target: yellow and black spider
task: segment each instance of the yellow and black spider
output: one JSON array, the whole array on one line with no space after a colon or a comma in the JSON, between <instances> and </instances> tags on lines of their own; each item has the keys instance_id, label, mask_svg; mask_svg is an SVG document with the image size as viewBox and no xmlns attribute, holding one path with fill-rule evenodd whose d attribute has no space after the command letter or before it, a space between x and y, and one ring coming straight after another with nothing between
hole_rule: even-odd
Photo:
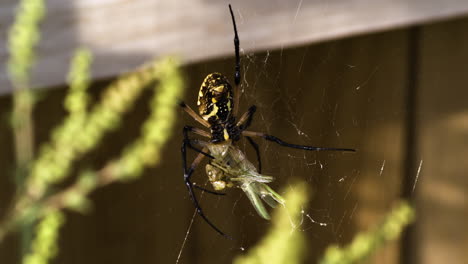
<instances>
[{"instance_id":1,"label":"yellow and black spider","mask_svg":"<svg viewBox=\"0 0 468 264\"><path fill-rule=\"evenodd\" d=\"M212 73L207 76L200 87L197 103L199 114L183 102L179 104L186 112L202 125L210 130L209 132L202 129L189 126L185 126L183 130L184 137L181 150L185 183L198 214L214 229L221 235L230 238L212 223L203 212L194 193L194 187L212 194L221 195L225 194L205 189L191 182L191 176L199 164L206 155L210 160L206 167L209 180L216 191L225 189L227 187L237 187L242 189L246 194L256 210L264 218L269 220L269 216L260 199L272 207L284 203L283 198L266 185L274 179L270 176L261 175L261 160L258 146L252 138L257 137L271 141L283 146L298 149L316 151L328 150L333 151L355 151L354 149L305 146L287 143L274 136L263 133L246 130L250 125L257 106L253 105L236 121L239 103L239 89L241 76L240 69L239 42L235 19L231 6L229 5L234 31L235 63L234 90L225 76L219 73ZM246 159L244 154L234 145L244 136L255 150L258 162L258 170ZM190 167L187 167L186 148L191 148L199 153L192 163ZM208 138L209 142L190 138L189 132Z\"/></svg>"}]
</instances>

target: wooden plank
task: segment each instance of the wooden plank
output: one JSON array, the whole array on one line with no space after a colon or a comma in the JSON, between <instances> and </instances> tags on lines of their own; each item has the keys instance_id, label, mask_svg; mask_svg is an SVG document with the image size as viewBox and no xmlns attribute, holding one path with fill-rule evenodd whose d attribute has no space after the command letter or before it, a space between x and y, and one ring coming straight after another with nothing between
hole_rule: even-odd
<instances>
[{"instance_id":1,"label":"wooden plank","mask_svg":"<svg viewBox=\"0 0 468 264\"><path fill-rule=\"evenodd\" d=\"M464 227L468 218L468 180L467 175L468 165L466 161L468 146L468 107L467 103L468 93L466 88L468 81L467 67L468 55L468 37L465 32L468 27L468 19L461 19L451 22L441 23L423 27L421 33L420 58L418 78L417 129L418 133L417 154L414 161L416 165L421 164L420 175L415 179L414 190L417 206L417 223L415 227L416 251L411 253L415 255L416 263L465 263L467 258L468 236Z\"/></svg>"},{"instance_id":2,"label":"wooden plank","mask_svg":"<svg viewBox=\"0 0 468 264\"><path fill-rule=\"evenodd\" d=\"M71 54L76 47L83 46L91 48L96 56L93 72L95 79L111 76L130 69L152 58L170 54L177 54L183 58L184 62L194 62L219 56L232 54L232 28L226 2L186 1L187 2L143 0L137 1L116 0L98 1L87 0L71 1L49 0L48 5L48 16L42 27L44 32L40 48L40 60L33 74L33 82L35 87L45 87L63 84ZM439 1L435 0L383 0L379 1L365 0L315 1L283 1L272 4L267 1L258 2L244 0L234 3L243 50L248 53L255 51L315 42L382 30L462 15L468 13L468 2L464 0ZM6 40L6 32L12 21L16 0L4 0L0 5L0 39ZM0 94L8 92L11 88L6 75L5 65L3 62L0 66ZM0 61L5 62L7 58L6 44L3 40L0 44Z\"/></svg>"},{"instance_id":3,"label":"wooden plank","mask_svg":"<svg viewBox=\"0 0 468 264\"><path fill-rule=\"evenodd\" d=\"M7 115L3 114L0 120L0 144L2 147L0 153L0 166L4 172L0 179L0 221L3 220L11 205L16 190L14 173L15 171L15 156L13 151L14 147L14 143L13 135L11 131L11 122L8 122ZM9 235L0 244L0 258L3 263L17 263L21 252L19 249L20 241L19 236ZM11 97L0 97L0 113L11 113L11 105L12 107Z\"/></svg>"}]
</instances>

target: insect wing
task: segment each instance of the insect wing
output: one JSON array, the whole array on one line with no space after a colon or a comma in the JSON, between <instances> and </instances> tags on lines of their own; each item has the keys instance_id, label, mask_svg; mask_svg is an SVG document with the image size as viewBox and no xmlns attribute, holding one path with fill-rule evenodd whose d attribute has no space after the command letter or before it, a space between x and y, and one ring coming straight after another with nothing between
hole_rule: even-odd
<instances>
[{"instance_id":1,"label":"insect wing","mask_svg":"<svg viewBox=\"0 0 468 264\"><path fill-rule=\"evenodd\" d=\"M242 190L244 191L254 207L258 214L263 218L269 220L270 216L264 206L262 200L266 202L270 207L275 208L279 204L284 205L285 201L280 195L273 190L267 185L263 183L255 182L249 182L241 185Z\"/></svg>"},{"instance_id":2,"label":"insect wing","mask_svg":"<svg viewBox=\"0 0 468 264\"><path fill-rule=\"evenodd\" d=\"M265 208L261 200L256 192L254 187L254 183L249 183L251 184L245 184L241 186L242 189L245 193L254 207L258 214L263 218L268 220L270 219L270 215L269 214Z\"/></svg>"}]
</instances>

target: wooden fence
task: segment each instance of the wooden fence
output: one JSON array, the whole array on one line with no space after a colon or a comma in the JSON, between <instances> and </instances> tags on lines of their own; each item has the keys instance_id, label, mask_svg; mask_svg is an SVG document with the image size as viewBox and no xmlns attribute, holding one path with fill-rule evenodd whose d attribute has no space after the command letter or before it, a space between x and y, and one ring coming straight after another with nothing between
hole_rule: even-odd
<instances>
[{"instance_id":1,"label":"wooden fence","mask_svg":"<svg viewBox=\"0 0 468 264\"><path fill-rule=\"evenodd\" d=\"M271 34L276 28L267 22L257 23L239 18L241 44L244 51L242 59L243 83L242 110L253 104L259 106L252 129L270 133L288 141L300 144L357 148L357 154L324 152L312 153L282 148L271 143L260 142L264 173L277 177L273 187L278 190L297 180L307 181L313 194L310 205L305 210L303 229L309 240L309 264L321 255L329 243L347 243L353 235L376 224L398 199L404 198L413 201L417 209L417 222L401 240L379 251L369 263L463 263L468 245L468 235L464 227L468 214L467 198L468 94L466 87L468 80L468 19L463 18L310 44L299 43L316 41L312 38L278 47L278 43L268 47L270 39L256 36L254 32L263 28ZM240 189L229 191L226 198L203 196L202 204L205 211L218 226L239 240L234 242L223 239L198 217L193 218L194 210L182 181L180 154L181 131L176 131L165 151L163 164L156 169L147 171L142 179L134 183L113 185L92 194L94 208L88 216L70 213L60 240L61 251L55 263L175 263L181 251L179 263L226 263L256 242L269 227L269 223L259 218ZM194 54L192 46L188 61L229 53L229 57L187 64L184 68L188 84L185 101L194 107L200 83L209 72L218 71L232 77L234 66L230 18L216 7L207 11L219 21L213 25L228 33L216 34L212 42L208 33L203 37L194 29L211 30L209 25L184 22L188 45L203 45L204 54ZM131 141L139 131L139 126L146 115L146 98L141 98L122 128L105 139L101 147L81 164L96 167L103 161L118 154L124 144ZM62 102L65 89L48 89L35 114L38 141L46 141L50 131L64 116ZM0 124L0 166L4 173L0 180L0 214L6 207L14 189L10 174L13 169L12 140L5 117ZM147 58L152 49L145 50L140 57L123 52L119 58L98 62L108 54L119 53L124 44L117 43L115 49L103 45L97 59L96 77L108 76L129 68ZM0 247L0 263L14 263L18 255L18 237L11 236ZM0 100L0 113L6 117L11 105L11 97L5 94ZM181 112L178 127L195 123ZM105 80L95 83L93 94L98 97ZM203 166L195 177L203 183L206 178ZM51 82L38 82L44 85L60 84L60 80L53 76ZM187 7L185 11L200 17L200 12ZM140 34L137 26L127 25L135 30L135 42ZM299 12L310 12L305 2ZM310 220L328 223L324 228ZM367 18L362 25L370 25L372 18ZM245 147L250 158L254 160L251 150ZM90 17L95 11L89 9L85 14ZM43 75L53 68L40 69ZM453 1L466 7L465 1ZM244 14L254 13L252 6ZM108 45L116 43L112 35ZM286 40L287 33L283 33L281 40ZM58 57L66 56L58 50ZM100 30L97 23L94 34ZM142 23L138 16L135 23Z\"/></svg>"}]
</instances>

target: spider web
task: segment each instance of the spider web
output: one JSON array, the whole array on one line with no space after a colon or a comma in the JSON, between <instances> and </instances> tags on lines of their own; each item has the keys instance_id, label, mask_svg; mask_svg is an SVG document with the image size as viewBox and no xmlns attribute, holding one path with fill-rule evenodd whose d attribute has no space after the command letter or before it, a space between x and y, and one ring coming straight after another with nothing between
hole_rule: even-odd
<instances>
[{"instance_id":1,"label":"spider web","mask_svg":"<svg viewBox=\"0 0 468 264\"><path fill-rule=\"evenodd\" d=\"M276 177L270 186L280 192L291 187L293 182L306 181L310 190L310 203L303 207L301 222L290 224L308 237L308 247L313 249L308 254L309 263L315 261L330 243L347 243L356 232L370 225L390 207L399 194L399 181L394 174L399 173L401 149L393 143L402 140L400 123L404 113L394 112L401 107L400 88L393 88L382 92L379 87L391 87L382 76L397 67L397 62L383 60L391 56L403 56L403 49L382 46L385 40L378 37L349 39L287 49L283 48L252 53L242 49L242 43L246 41L240 31L241 45L242 92L239 115L254 103L258 108L250 131L258 131L277 136L287 142L321 147L354 148L359 151L355 154L328 151L312 152L282 147L270 142L258 141L262 158L262 173ZM184 254L205 255L203 263L211 263L213 252L225 252L216 255L228 263L232 257L250 249L267 231L271 224L259 217L240 189L228 190L226 197L213 197L207 194L201 195L199 199L206 214L222 230L236 238L234 242L225 240L208 227L195 213L191 214L190 221L180 243L175 263L185 263ZM232 58L204 64L196 79L201 81L208 72L219 71L231 78L234 62ZM243 141L238 145L247 155L252 163L256 165L255 153L247 143ZM203 164L198 170L195 182L207 185ZM383 48L389 49L389 54L381 55ZM378 105L391 108L378 109ZM195 236L208 237L195 240ZM197 94L195 87L190 93Z\"/></svg>"}]
</instances>

